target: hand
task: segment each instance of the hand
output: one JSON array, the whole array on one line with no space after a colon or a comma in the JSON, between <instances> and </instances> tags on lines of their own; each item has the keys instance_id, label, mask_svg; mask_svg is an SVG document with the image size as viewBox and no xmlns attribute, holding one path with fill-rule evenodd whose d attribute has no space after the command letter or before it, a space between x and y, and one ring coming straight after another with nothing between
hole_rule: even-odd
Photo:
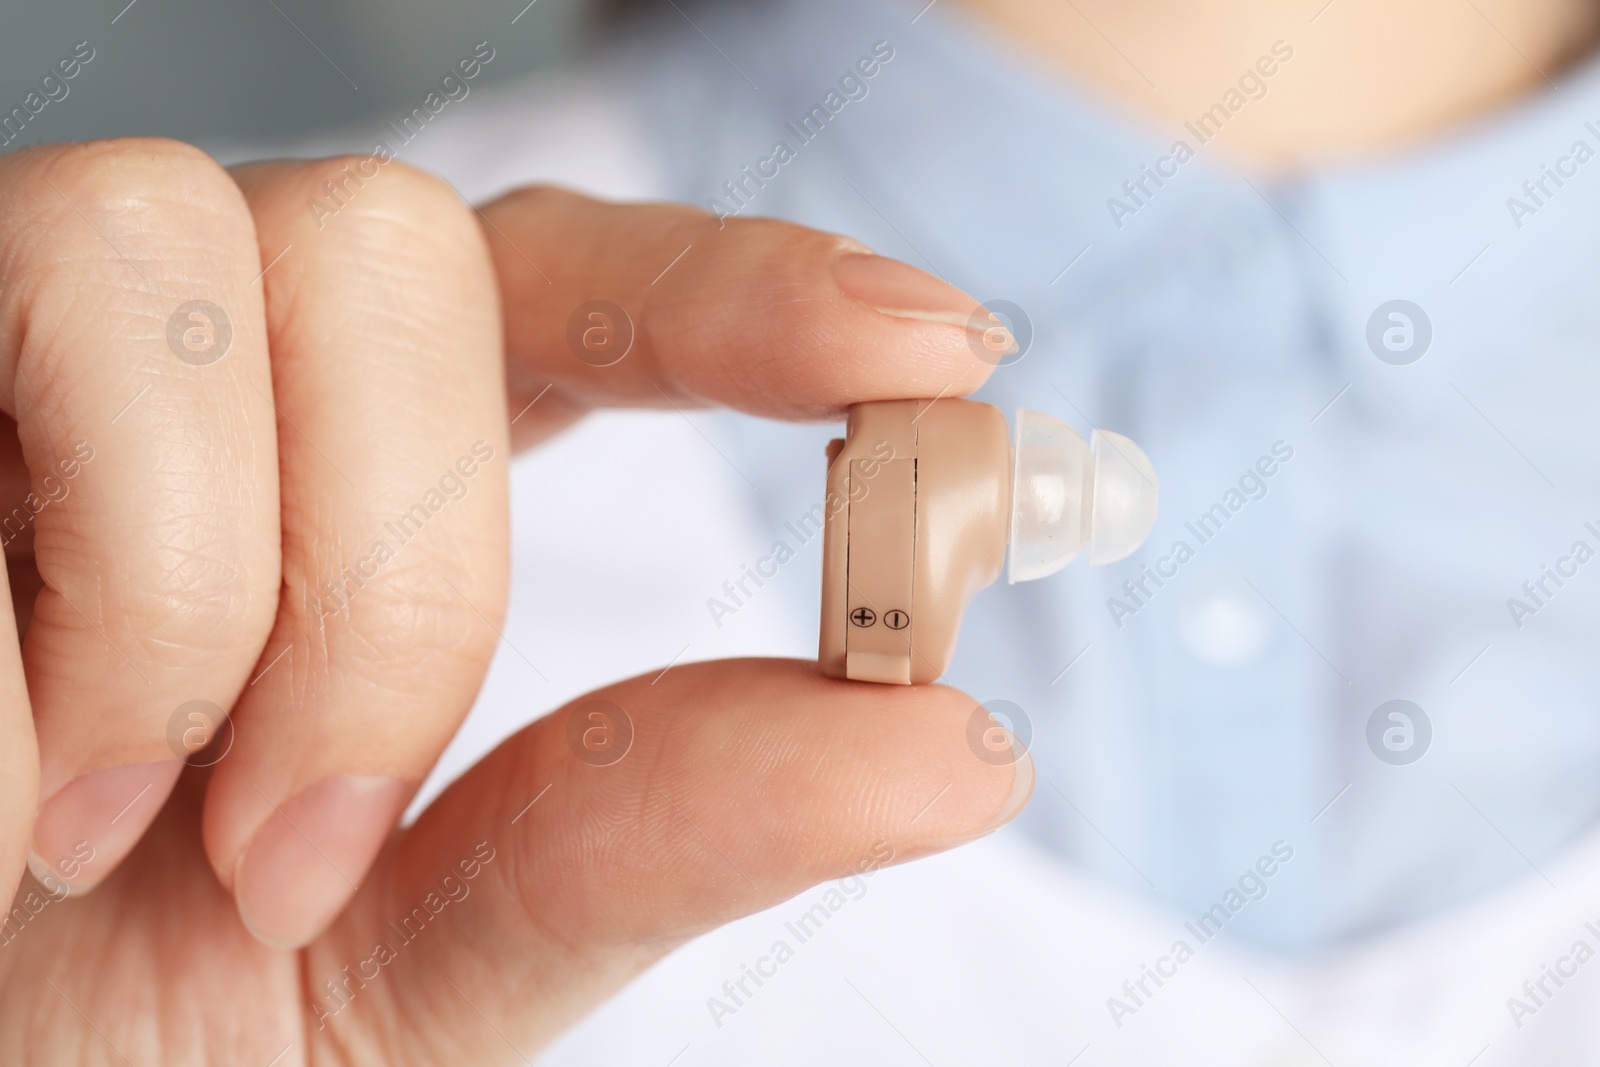
<instances>
[{"instance_id":1,"label":"hand","mask_svg":"<svg viewBox=\"0 0 1600 1067\"><path fill-rule=\"evenodd\" d=\"M506 593L508 421L528 444L600 405L724 404L775 417L825 417L858 400L967 393L988 371L961 324L978 307L951 287L837 237L767 220L716 221L685 207L607 205L551 189L518 191L475 214L448 187L391 159L261 164L225 173L197 151L165 141L128 141L33 149L0 159L0 410L15 420L17 445L0 463L28 518L6 548L23 640L0 618L0 889L17 884L26 854L32 868L0 933L0 1063L517 1063L677 943L827 879L949 847L998 828L1027 800L1033 769L981 761L966 742L975 703L953 690L837 683L794 661L732 661L677 666L659 678L620 683L536 722L500 746L400 834L397 818L471 704L495 646ZM603 337L567 344L575 308L600 298L628 309L633 345L613 364ZM632 729L632 743L615 763L581 742L584 729ZM213 726L199 701L231 710L231 723L186 773L181 760Z\"/></svg>"}]
</instances>

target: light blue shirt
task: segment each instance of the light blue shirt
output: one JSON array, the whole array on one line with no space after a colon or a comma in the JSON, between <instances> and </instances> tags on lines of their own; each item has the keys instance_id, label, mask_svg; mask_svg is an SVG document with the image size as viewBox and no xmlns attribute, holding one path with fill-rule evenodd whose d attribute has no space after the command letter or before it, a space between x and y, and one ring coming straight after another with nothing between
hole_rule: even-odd
<instances>
[{"instance_id":1,"label":"light blue shirt","mask_svg":"<svg viewBox=\"0 0 1600 1067\"><path fill-rule=\"evenodd\" d=\"M1141 126L998 44L956 12L882 0L776 0L664 15L625 78L642 124L658 138L676 196L731 211L744 167L769 175L761 187L744 178L743 210L852 234L979 296L1021 306L1034 334L1024 359L999 370L979 398L1126 433L1146 449L1162 481L1161 516L1145 547L1125 562L982 593L969 611L949 683L1026 711L1040 780L1023 826L1070 861L1194 915L1210 907L1277 841L1294 850L1263 900L1240 912L1229 934L1300 950L1408 919L1539 869L1591 822L1600 804L1600 538L1600 362L1600 159L1600 71L1569 71L1561 87L1384 162L1278 180L1240 174L1192 128ZM822 487L821 430L729 420L734 453L774 527L809 508ZM1220 89L1209 123L1247 121L1256 94L1297 75L1293 50L1319 32L1310 24L1294 39L1260 41L1257 76ZM870 78L840 83L879 42L893 54ZM1378 716L1390 700L1412 701L1427 718Z\"/></svg>"}]
</instances>

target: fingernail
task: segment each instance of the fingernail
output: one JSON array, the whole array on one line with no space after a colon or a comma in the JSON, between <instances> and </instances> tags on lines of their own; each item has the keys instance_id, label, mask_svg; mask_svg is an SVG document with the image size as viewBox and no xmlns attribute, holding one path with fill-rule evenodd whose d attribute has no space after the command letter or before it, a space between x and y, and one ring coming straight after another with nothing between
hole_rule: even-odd
<instances>
[{"instance_id":1,"label":"fingernail","mask_svg":"<svg viewBox=\"0 0 1600 1067\"><path fill-rule=\"evenodd\" d=\"M996 831L1007 824L1019 814L1026 805L1034 789L1036 778L1034 765L1031 755L1023 751L1015 765L1015 773L1011 791L1006 801L996 816L979 836L985 836ZM1013 739L1012 743L1014 747L1020 747L1020 742Z\"/></svg>"},{"instance_id":2,"label":"fingernail","mask_svg":"<svg viewBox=\"0 0 1600 1067\"><path fill-rule=\"evenodd\" d=\"M846 253L834 259L831 272L843 292L887 315L956 325L980 333L994 329L998 321L974 299L954 286L898 260L876 255Z\"/></svg>"},{"instance_id":3,"label":"fingernail","mask_svg":"<svg viewBox=\"0 0 1600 1067\"><path fill-rule=\"evenodd\" d=\"M321 934L349 900L404 809L413 787L399 779L345 775L330 778L304 789L278 807L256 833L236 864L234 879L236 901L243 922L254 937L279 950L299 948Z\"/></svg>"},{"instance_id":4,"label":"fingernail","mask_svg":"<svg viewBox=\"0 0 1600 1067\"><path fill-rule=\"evenodd\" d=\"M64 884L70 893L85 893L97 886L133 848L166 801L184 765L179 759L118 766L88 772L70 781L42 806L35 821L28 865L35 878L52 890Z\"/></svg>"}]
</instances>

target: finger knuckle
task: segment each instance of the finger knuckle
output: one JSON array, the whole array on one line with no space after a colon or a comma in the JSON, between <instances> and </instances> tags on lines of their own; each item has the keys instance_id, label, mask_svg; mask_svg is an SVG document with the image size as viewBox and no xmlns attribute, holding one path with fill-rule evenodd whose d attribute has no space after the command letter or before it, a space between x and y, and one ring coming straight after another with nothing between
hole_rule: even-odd
<instances>
[{"instance_id":1,"label":"finger knuckle","mask_svg":"<svg viewBox=\"0 0 1600 1067\"><path fill-rule=\"evenodd\" d=\"M343 156L320 161L296 177L308 201L310 218L328 239L328 249L362 257L365 262L437 263L439 257L482 246L473 211L444 179L391 158Z\"/></svg>"},{"instance_id":2,"label":"finger knuckle","mask_svg":"<svg viewBox=\"0 0 1600 1067\"><path fill-rule=\"evenodd\" d=\"M241 192L221 164L193 145L166 138L138 137L102 141L46 152L39 159L39 174L61 194L57 212L64 215L107 216L150 210L198 224L191 232L194 236L251 234L250 215ZM253 239L247 246L254 252Z\"/></svg>"},{"instance_id":3,"label":"finger knuckle","mask_svg":"<svg viewBox=\"0 0 1600 1067\"><path fill-rule=\"evenodd\" d=\"M516 187L502 195L489 206L493 209L503 209L531 213L537 213L547 210L565 210L586 205L590 202L588 198L562 187L545 183L540 183Z\"/></svg>"},{"instance_id":4,"label":"finger knuckle","mask_svg":"<svg viewBox=\"0 0 1600 1067\"><path fill-rule=\"evenodd\" d=\"M307 604L311 626L321 630L332 654L391 690L439 689L441 682L482 671L492 657L497 639L494 620L503 612L504 595L480 573L467 573L465 568L422 562L404 565L397 561L370 578L363 578L359 568L345 568L337 581L325 581L315 588Z\"/></svg>"},{"instance_id":5,"label":"finger knuckle","mask_svg":"<svg viewBox=\"0 0 1600 1067\"><path fill-rule=\"evenodd\" d=\"M85 600L97 606L88 614L102 618L129 643L143 650L149 661L174 665L191 662L196 652L215 654L241 650L254 654L266 638L277 602L277 568L274 560L244 544L223 522L187 522L159 523L140 533L142 561L135 581L107 584L100 579L108 565L103 552L84 544L79 551L56 551L40 561L41 572L49 571L52 588L85 591L71 596L73 602ZM75 613L68 613L70 623L80 621ZM71 549L72 545L58 543L56 548Z\"/></svg>"}]
</instances>

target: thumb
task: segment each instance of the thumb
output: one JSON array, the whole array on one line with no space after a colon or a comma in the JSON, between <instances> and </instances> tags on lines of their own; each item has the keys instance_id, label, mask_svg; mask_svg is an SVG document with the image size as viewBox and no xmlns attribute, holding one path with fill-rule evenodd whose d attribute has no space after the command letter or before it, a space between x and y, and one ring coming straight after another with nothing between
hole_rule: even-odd
<instances>
[{"instance_id":1,"label":"thumb","mask_svg":"<svg viewBox=\"0 0 1600 1067\"><path fill-rule=\"evenodd\" d=\"M521 1062L667 952L697 934L786 900L816 883L937 852L984 835L1009 821L1029 798L1035 777L1029 756L994 756L994 723L974 700L945 686L896 687L836 681L795 660L737 660L681 666L654 680L633 679L584 697L514 735L447 791L388 852L340 923L306 951L309 1031L345 1054L364 1047L388 1061L415 1047L432 1062Z\"/></svg>"}]
</instances>

